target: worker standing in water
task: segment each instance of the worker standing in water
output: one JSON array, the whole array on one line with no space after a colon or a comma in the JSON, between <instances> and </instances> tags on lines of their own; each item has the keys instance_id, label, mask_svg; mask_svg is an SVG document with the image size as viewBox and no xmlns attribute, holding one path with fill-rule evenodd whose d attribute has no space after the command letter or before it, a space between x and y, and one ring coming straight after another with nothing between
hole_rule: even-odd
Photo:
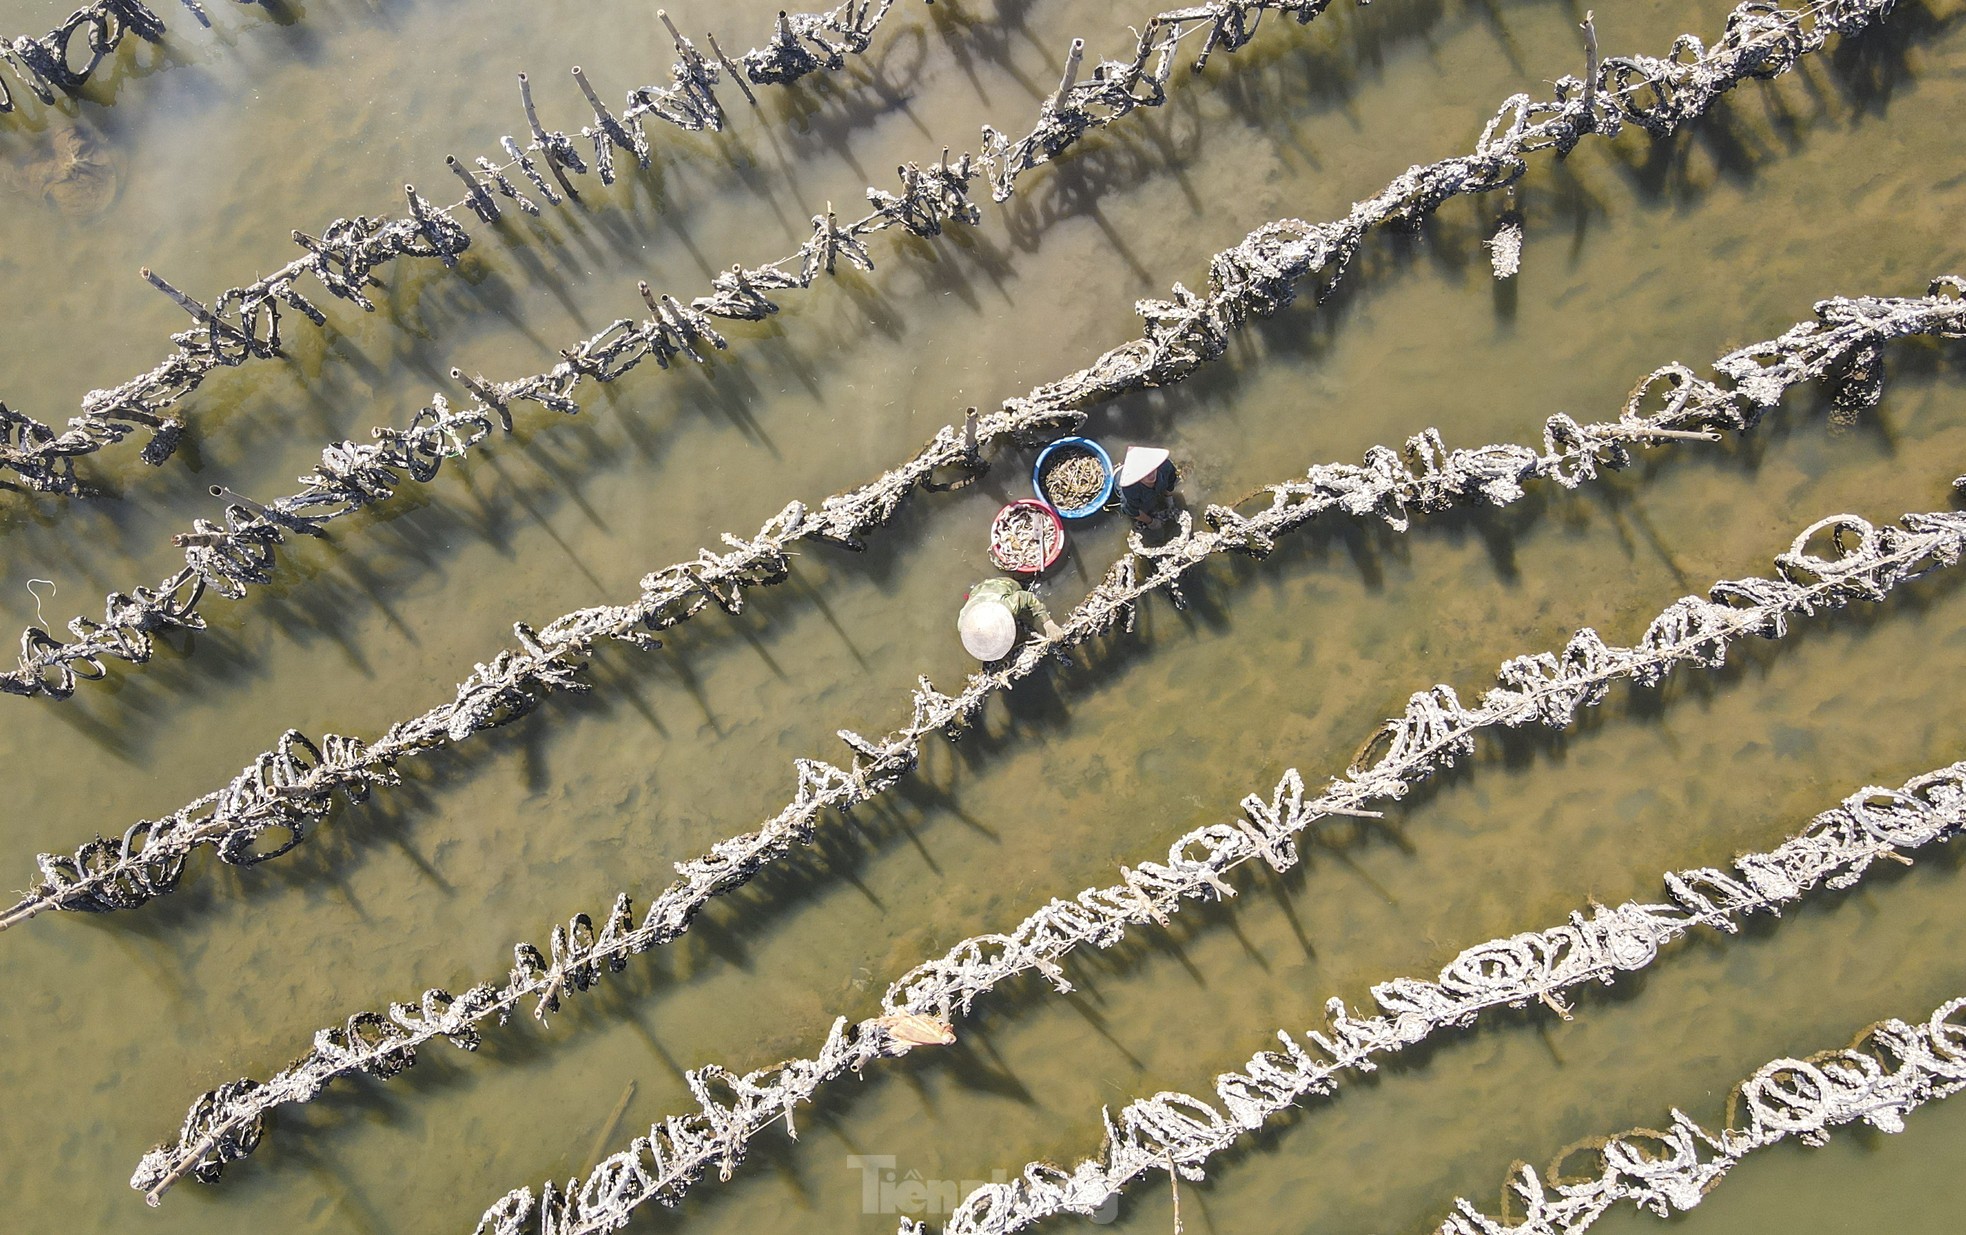
<instances>
[{"instance_id":1,"label":"worker standing in water","mask_svg":"<svg viewBox=\"0 0 1966 1235\"><path fill-rule=\"evenodd\" d=\"M1130 445L1124 457L1117 480L1117 491L1122 509L1138 524L1145 527L1159 526L1172 511L1171 493L1178 482L1179 474L1165 449Z\"/></svg>"},{"instance_id":2,"label":"worker standing in water","mask_svg":"<svg viewBox=\"0 0 1966 1235\"><path fill-rule=\"evenodd\" d=\"M1001 660L1014 650L1020 630L1036 628L1048 639L1058 639L1064 634L1037 597L1010 578L994 577L978 583L969 590L958 618L959 633L966 651L986 664Z\"/></svg>"}]
</instances>

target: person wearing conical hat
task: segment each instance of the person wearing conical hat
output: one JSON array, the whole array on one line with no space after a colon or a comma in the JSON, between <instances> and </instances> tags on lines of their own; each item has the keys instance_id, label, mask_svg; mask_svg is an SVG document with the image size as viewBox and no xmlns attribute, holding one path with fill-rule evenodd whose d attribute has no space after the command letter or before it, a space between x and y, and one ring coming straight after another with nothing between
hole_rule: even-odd
<instances>
[{"instance_id":1,"label":"person wearing conical hat","mask_svg":"<svg viewBox=\"0 0 1966 1235\"><path fill-rule=\"evenodd\" d=\"M1170 495L1180 477L1165 449L1130 445L1124 457L1117 480L1117 491L1122 509L1141 526L1157 526L1165 517L1171 507Z\"/></svg>"},{"instance_id":2,"label":"person wearing conical hat","mask_svg":"<svg viewBox=\"0 0 1966 1235\"><path fill-rule=\"evenodd\" d=\"M959 633L966 651L987 664L1001 660L1014 650L1021 628L1039 627L1047 639L1056 639L1063 633L1039 599L1011 578L995 577L978 583L969 590L958 618Z\"/></svg>"}]
</instances>

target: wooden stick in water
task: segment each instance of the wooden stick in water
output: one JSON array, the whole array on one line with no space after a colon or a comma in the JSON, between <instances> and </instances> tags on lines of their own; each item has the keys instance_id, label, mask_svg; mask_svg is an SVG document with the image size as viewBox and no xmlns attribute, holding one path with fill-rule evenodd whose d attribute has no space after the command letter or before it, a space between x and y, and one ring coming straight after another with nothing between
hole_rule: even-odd
<instances>
[{"instance_id":1,"label":"wooden stick in water","mask_svg":"<svg viewBox=\"0 0 1966 1235\"><path fill-rule=\"evenodd\" d=\"M713 32L706 32L706 41L712 52L753 107L757 106L757 99L746 80L743 70L720 47Z\"/></svg>"},{"instance_id":2,"label":"wooden stick in water","mask_svg":"<svg viewBox=\"0 0 1966 1235\"><path fill-rule=\"evenodd\" d=\"M1084 52L1085 40L1081 38L1075 38L1070 47L1066 67L1059 87L1050 104L1050 110L1055 113L1061 110L1067 102L1070 92L1076 83Z\"/></svg>"},{"instance_id":3,"label":"wooden stick in water","mask_svg":"<svg viewBox=\"0 0 1966 1235\"><path fill-rule=\"evenodd\" d=\"M1594 25L1594 11L1587 11L1580 28L1584 35L1587 63L1584 85L1583 101L1586 120L1595 126L1593 106L1600 61L1597 37Z\"/></svg>"},{"instance_id":4,"label":"wooden stick in water","mask_svg":"<svg viewBox=\"0 0 1966 1235\"><path fill-rule=\"evenodd\" d=\"M1170 1148L1164 1147L1166 1153L1169 1171L1173 1210L1173 1223L1174 1235L1184 1235L1180 1214L1179 1187L1178 1189L1179 1178L1175 1161Z\"/></svg>"},{"instance_id":5,"label":"wooden stick in water","mask_svg":"<svg viewBox=\"0 0 1966 1235\"><path fill-rule=\"evenodd\" d=\"M607 1145L611 1143L637 1091L638 1081L631 1079L627 1084L618 1101L599 1132L586 1158L586 1164L582 1171L583 1176L590 1174L600 1161Z\"/></svg>"}]
</instances>

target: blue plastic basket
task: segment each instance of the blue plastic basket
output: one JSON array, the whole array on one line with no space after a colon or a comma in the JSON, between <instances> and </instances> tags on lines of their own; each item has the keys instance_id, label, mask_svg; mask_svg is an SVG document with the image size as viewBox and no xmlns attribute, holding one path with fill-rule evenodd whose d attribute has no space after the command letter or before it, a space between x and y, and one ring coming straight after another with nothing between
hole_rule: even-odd
<instances>
[{"instance_id":1,"label":"blue plastic basket","mask_svg":"<svg viewBox=\"0 0 1966 1235\"><path fill-rule=\"evenodd\" d=\"M1046 445L1036 458L1032 474L1033 488L1039 498L1057 509L1061 517L1068 519L1081 519L1096 513L1112 498L1115 482L1115 470L1108 453L1094 440L1078 436L1070 436L1058 439ZM1101 465L1104 477L1104 484L1098 496L1085 504L1072 509L1059 508L1044 490L1040 479L1048 459L1053 452L1062 448L1076 448L1086 450L1093 454Z\"/></svg>"}]
</instances>

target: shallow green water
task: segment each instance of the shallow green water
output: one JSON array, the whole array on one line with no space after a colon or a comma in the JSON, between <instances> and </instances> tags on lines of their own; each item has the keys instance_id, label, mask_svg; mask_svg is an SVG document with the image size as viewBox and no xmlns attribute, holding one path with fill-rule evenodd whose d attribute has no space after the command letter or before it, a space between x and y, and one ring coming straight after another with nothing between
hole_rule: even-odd
<instances>
[{"instance_id":1,"label":"shallow green water","mask_svg":"<svg viewBox=\"0 0 1966 1235\"><path fill-rule=\"evenodd\" d=\"M300 852L245 873L201 863L177 895L129 915L46 917L0 938L0 1230L462 1232L505 1189L582 1170L631 1079L624 1130L688 1106L680 1069L715 1060L743 1069L815 1046L834 1014L861 1016L914 960L1109 875L1297 765L1312 781L1340 770L1369 728L1434 681L1476 690L1505 656L1557 646L1579 624L1625 642L1671 599L1720 577L1759 573L1809 520L1845 509L1876 519L1943 505L1966 462L1966 351L1910 345L1890 353L1894 384L1871 420L1836 435L1811 391L1737 447L1660 450L1612 482L1398 535L1336 520L1300 534L1268 562L1211 570L1185 613L1152 601L1139 633L992 708L984 737L932 752L919 775L776 875L710 909L689 936L539 1027L513 1023L472 1056L432 1047L412 1073L279 1114L265 1145L214 1189L184 1184L151 1214L123 1180L201 1089L274 1071L353 1010L502 974L512 942L667 881L671 864L779 809L796 755L838 756L835 728L881 733L902 721L918 673L950 689L968 668L949 626L996 504L1025 490L1020 456L965 493L919 498L864 557L813 549L738 619L706 615L652 653L604 652L595 689L415 767L405 787L336 817ZM640 574L879 471L949 420L1066 372L1136 331L1132 301L1204 279L1206 258L1270 217L1330 218L1407 166L1464 150L1499 99L1580 67L1569 6L1387 1L1266 34L1149 113L1026 180L1025 200L939 242L877 240L878 270L797 294L703 370L636 370L569 421L546 414L430 486L294 551L278 587L207 611L213 627L64 704L0 699L0 883L28 883L31 855L168 810L224 781L286 726L369 735L438 701L522 621L630 596ZM958 1181L1095 1149L1100 1104L1206 1081L1342 996L1598 900L1656 896L1658 873L1769 845L1844 793L1962 757L1966 587L1937 580L1651 696L1619 696L1565 740L1496 747L1365 834L1329 831L1301 869L1120 953L1075 964L1076 999L1019 989L987 1002L951 1052L921 1052L827 1096L793 1144L767 1135L739 1175L636 1229L887 1231L850 1156L894 1155L896 1176ZM1535 440L1548 413L1609 417L1639 376L1781 331L1827 294L1909 294L1966 265L1966 10L1904 3L1880 35L1748 88L1664 150L1631 136L1531 170L1523 274L1498 290L1478 246L1498 204L1455 202L1417 236L1372 239L1340 296L1257 326L1208 374L1101 411L1094 433L1172 447L1195 507L1437 424L1453 445ZM714 270L790 251L810 214L995 125L1025 125L1077 34L1099 51L1148 4L905 1L871 68L772 95L724 136L659 134L657 168L479 236L457 275L397 264L373 316L335 304L328 333L296 323L292 360L217 375L192 399L186 453L157 471L110 451L88 469L116 498L87 504L0 493L0 618L33 621L28 578L54 578L53 623L172 569L169 534L215 506L204 486L284 493L323 443L406 418L452 366L513 377L638 304L635 280L692 295ZM644 8L613 3L289 4L282 17L216 0L209 35L173 9L165 54L142 50L71 111L0 120L0 158L24 167L64 124L91 128L117 175L115 200L87 217L0 184L0 398L47 421L157 360L182 315L134 276L141 264L202 295L288 260L287 231L391 204L523 125L510 74L531 71L550 127L583 117L565 67L579 62L611 99L667 69L667 41ZM1426 1231L1460 1192L1491 1202L1509 1163L1684 1109L1714 1118L1729 1085L1769 1057L1839 1045L1864 1024L1966 992L1955 854L1719 943L1700 939L1562 1021L1503 1018L1315 1106L1182 1197L1187 1231ZM1966 1157L1966 1108L1936 1107L1895 1140L1861 1133L1749 1163L1683 1226L1710 1231L1954 1230ZM1600 7L1604 50L1658 53L1682 30L1715 34L1725 3ZM762 38L771 4L672 2L673 15L736 50ZM1111 525L1083 534L1046 598L1069 606L1120 545ZM1116 1228L1171 1230L1163 1187L1129 1196ZM0 0L0 31L44 30L58 14L32 0Z\"/></svg>"}]
</instances>

